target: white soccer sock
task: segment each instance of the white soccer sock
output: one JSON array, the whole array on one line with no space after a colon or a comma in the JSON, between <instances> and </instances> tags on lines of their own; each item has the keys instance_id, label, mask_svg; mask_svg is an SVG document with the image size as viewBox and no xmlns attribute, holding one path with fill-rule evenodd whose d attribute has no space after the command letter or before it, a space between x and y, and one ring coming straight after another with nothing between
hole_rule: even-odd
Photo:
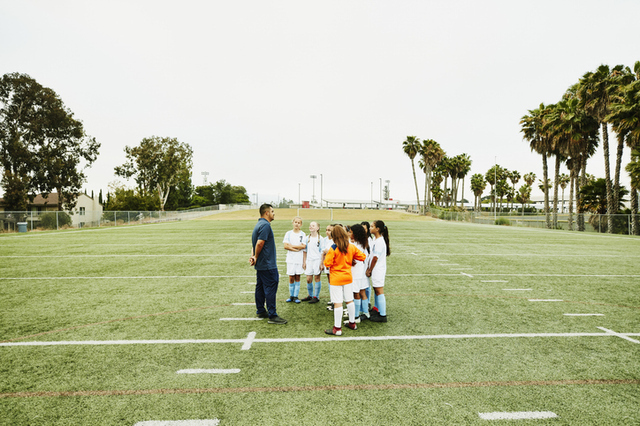
<instances>
[{"instance_id":1,"label":"white soccer sock","mask_svg":"<svg viewBox=\"0 0 640 426\"><path fill-rule=\"evenodd\" d=\"M334 326L337 328L341 328L342 326L343 307L334 307Z\"/></svg>"},{"instance_id":2,"label":"white soccer sock","mask_svg":"<svg viewBox=\"0 0 640 426\"><path fill-rule=\"evenodd\" d=\"M353 302L347 304L347 308L348 318L350 323L354 323L355 321L355 305Z\"/></svg>"}]
</instances>

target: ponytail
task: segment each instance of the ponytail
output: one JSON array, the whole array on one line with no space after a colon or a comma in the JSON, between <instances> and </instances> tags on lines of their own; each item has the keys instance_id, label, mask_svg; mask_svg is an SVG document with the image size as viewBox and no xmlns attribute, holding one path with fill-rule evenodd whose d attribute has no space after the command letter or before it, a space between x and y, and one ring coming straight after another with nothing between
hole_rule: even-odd
<instances>
[{"instance_id":1,"label":"ponytail","mask_svg":"<svg viewBox=\"0 0 640 426\"><path fill-rule=\"evenodd\" d=\"M386 246L386 256L388 256L391 254L388 229L384 222L380 220L376 220L374 223L375 225L379 230L381 235L384 239Z\"/></svg>"}]
</instances>

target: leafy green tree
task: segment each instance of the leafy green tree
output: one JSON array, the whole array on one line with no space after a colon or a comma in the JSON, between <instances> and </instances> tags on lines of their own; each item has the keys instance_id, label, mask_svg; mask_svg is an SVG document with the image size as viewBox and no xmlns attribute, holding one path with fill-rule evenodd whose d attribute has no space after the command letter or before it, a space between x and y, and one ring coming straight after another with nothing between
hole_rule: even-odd
<instances>
[{"instance_id":1,"label":"leafy green tree","mask_svg":"<svg viewBox=\"0 0 640 426\"><path fill-rule=\"evenodd\" d=\"M170 192L185 174L191 175L193 150L187 143L179 142L176 138L160 137L153 136L149 138L144 138L137 147L124 147L127 161L121 166L115 167L115 174L128 179L133 177L137 183L139 192L144 196L155 194L159 199L160 209L163 211Z\"/></svg>"},{"instance_id":2,"label":"leafy green tree","mask_svg":"<svg viewBox=\"0 0 640 426\"><path fill-rule=\"evenodd\" d=\"M419 194L414 160L420 151L421 145L419 138L412 136L407 136L406 140L403 143L403 150L406 155L410 158L411 162L414 181L416 191L417 203L418 207L420 205Z\"/></svg>"},{"instance_id":3,"label":"leafy green tree","mask_svg":"<svg viewBox=\"0 0 640 426\"><path fill-rule=\"evenodd\" d=\"M144 194L137 190L125 187L122 183L114 182L110 184L110 191L107 196L107 200L104 207L104 211L155 211L159 210L159 198L154 194ZM110 221L112 219L108 217Z\"/></svg>"},{"instance_id":4,"label":"leafy green tree","mask_svg":"<svg viewBox=\"0 0 640 426\"><path fill-rule=\"evenodd\" d=\"M600 216L608 213L610 206L608 203L607 184L605 179L601 178L589 183L581 188L581 201L583 211L593 213L590 218L590 222L595 229L603 229L604 232L610 233L614 233L615 229L608 228L614 226L614 222L608 220L603 224ZM625 187L621 186L619 190L618 198L619 202L618 209L623 207L624 198L629 192Z\"/></svg>"},{"instance_id":5,"label":"leafy green tree","mask_svg":"<svg viewBox=\"0 0 640 426\"><path fill-rule=\"evenodd\" d=\"M52 89L44 87L26 74L13 73L4 75L0 80L0 169L2 173L1 183L5 193L4 197L7 210L25 211L37 193L49 194L55 190L58 194L59 208L70 209L74 207L86 177L81 166L88 167L96 160L100 144L85 134L82 123L74 118L72 113Z\"/></svg>"},{"instance_id":6,"label":"leafy green tree","mask_svg":"<svg viewBox=\"0 0 640 426\"><path fill-rule=\"evenodd\" d=\"M640 143L637 148L634 148L631 152L631 160L625 168L629 175L631 186L630 199L632 219L632 235L640 235L640 230L638 213L639 203L638 194L640 190Z\"/></svg>"},{"instance_id":7,"label":"leafy green tree","mask_svg":"<svg viewBox=\"0 0 640 426\"><path fill-rule=\"evenodd\" d=\"M521 186L515 196L516 201L522 205L522 214L524 217L525 205L531 201L531 194L532 188L530 184L526 184Z\"/></svg>"}]
</instances>

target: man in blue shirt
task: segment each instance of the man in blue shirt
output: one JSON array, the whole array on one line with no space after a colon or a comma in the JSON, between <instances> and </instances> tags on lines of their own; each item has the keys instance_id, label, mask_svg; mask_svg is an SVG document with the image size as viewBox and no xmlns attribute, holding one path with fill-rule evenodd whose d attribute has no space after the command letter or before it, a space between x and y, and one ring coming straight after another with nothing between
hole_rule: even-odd
<instances>
[{"instance_id":1,"label":"man in blue shirt","mask_svg":"<svg viewBox=\"0 0 640 426\"><path fill-rule=\"evenodd\" d=\"M252 234L252 253L249 264L254 266L257 272L257 280L255 292L255 298L257 309L257 316L263 318L269 318L269 324L287 324L286 320L278 316L276 312L276 296L279 280L279 276L276 261L276 248L274 236L270 223L275 219L275 213L273 207L269 204L263 204L260 208L260 213L261 217L255 227ZM266 302L267 310L265 310L265 300Z\"/></svg>"}]
</instances>

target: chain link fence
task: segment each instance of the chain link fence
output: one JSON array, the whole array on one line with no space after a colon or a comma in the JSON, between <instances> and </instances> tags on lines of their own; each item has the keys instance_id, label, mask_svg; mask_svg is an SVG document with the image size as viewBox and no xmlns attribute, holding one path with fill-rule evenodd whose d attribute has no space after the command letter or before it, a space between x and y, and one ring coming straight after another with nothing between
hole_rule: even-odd
<instances>
[{"instance_id":1,"label":"chain link fence","mask_svg":"<svg viewBox=\"0 0 640 426\"><path fill-rule=\"evenodd\" d=\"M429 215L443 220L485 224L541 228L548 228L545 214L535 213L502 213L458 211L450 211L432 208ZM578 231L606 233L608 229L608 214L593 214L589 213L575 214L571 217L567 213L557 215L557 229ZM640 235L640 215L622 214L611 215L613 226L612 234ZM551 229L553 227L553 214L550 218Z\"/></svg>"},{"instance_id":2,"label":"chain link fence","mask_svg":"<svg viewBox=\"0 0 640 426\"><path fill-rule=\"evenodd\" d=\"M27 211L23 212L7 211L0 211L0 232L25 232L41 230L78 229L88 227L107 227L124 226L175 221L188 220L222 212L251 209L252 205L218 205L180 211L73 211L69 212L61 211Z\"/></svg>"}]
</instances>

